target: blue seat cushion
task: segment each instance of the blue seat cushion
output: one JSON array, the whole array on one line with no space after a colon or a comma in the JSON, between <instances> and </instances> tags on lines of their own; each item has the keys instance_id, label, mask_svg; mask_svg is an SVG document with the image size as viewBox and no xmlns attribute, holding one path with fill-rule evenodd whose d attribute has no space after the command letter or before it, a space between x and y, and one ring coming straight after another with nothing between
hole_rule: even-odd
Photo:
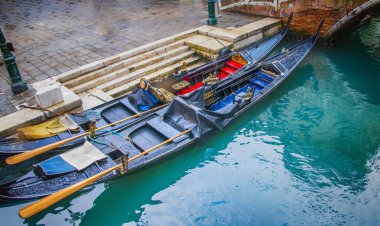
<instances>
[{"instance_id":1,"label":"blue seat cushion","mask_svg":"<svg viewBox=\"0 0 380 226\"><path fill-rule=\"evenodd\" d=\"M268 85L268 82L262 80L258 78L255 78L251 80L250 79L251 83L252 83L263 88L267 85Z\"/></svg>"},{"instance_id":2,"label":"blue seat cushion","mask_svg":"<svg viewBox=\"0 0 380 226\"><path fill-rule=\"evenodd\" d=\"M65 161L59 156L55 156L40 163L35 166L37 171L43 175L46 176L54 176L63 174L71 172L77 170L73 166L69 164Z\"/></svg>"}]
</instances>

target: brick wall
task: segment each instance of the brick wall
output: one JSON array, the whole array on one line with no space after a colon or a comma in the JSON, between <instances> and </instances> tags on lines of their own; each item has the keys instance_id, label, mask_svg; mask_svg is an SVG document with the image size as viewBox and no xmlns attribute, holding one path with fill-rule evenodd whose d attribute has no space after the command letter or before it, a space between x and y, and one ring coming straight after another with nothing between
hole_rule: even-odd
<instances>
[{"instance_id":1,"label":"brick wall","mask_svg":"<svg viewBox=\"0 0 380 226\"><path fill-rule=\"evenodd\" d=\"M291 30L305 34L310 34L314 33L316 27L321 19L325 17L325 25L322 31L322 36L336 23L343 17L353 9L369 0L289 0L289 1L281 3L279 10L275 10L274 7L268 6L245 5L228 9L228 10L233 11L250 14L277 17L281 15L286 16L293 12L294 12L294 17L291 26ZM223 4L238 2L235 0L222 0Z\"/></svg>"}]
</instances>

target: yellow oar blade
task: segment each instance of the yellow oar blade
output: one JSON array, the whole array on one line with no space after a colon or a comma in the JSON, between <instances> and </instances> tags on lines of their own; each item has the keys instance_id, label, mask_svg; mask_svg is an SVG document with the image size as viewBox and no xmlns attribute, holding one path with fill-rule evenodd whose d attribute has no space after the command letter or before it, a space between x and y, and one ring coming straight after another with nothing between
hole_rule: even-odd
<instances>
[{"instance_id":1,"label":"yellow oar blade","mask_svg":"<svg viewBox=\"0 0 380 226\"><path fill-rule=\"evenodd\" d=\"M121 166L121 164L119 164L100 173L88 178L85 180L71 186L55 193L27 206L23 207L19 212L20 217L24 218L25 219L30 217L38 213L70 195L94 182L111 172Z\"/></svg>"},{"instance_id":2,"label":"yellow oar blade","mask_svg":"<svg viewBox=\"0 0 380 226\"><path fill-rule=\"evenodd\" d=\"M90 177L85 180L64 189L31 204L22 208L19 212L20 217L25 219L30 217L36 214L52 205L85 187L90 184L98 180L104 176L122 166L122 163L115 166L95 175ZM189 129L157 145L139 154L128 160L128 163L152 151L165 144L170 142L175 139L191 131L190 129Z\"/></svg>"},{"instance_id":3,"label":"yellow oar blade","mask_svg":"<svg viewBox=\"0 0 380 226\"><path fill-rule=\"evenodd\" d=\"M76 136L60 141L29 151L13 156L7 158L6 160L6 164L11 165L19 163L29 159L36 156L44 153L48 151L58 147L64 144L84 136L88 133L83 133L85 134L80 134Z\"/></svg>"}]
</instances>

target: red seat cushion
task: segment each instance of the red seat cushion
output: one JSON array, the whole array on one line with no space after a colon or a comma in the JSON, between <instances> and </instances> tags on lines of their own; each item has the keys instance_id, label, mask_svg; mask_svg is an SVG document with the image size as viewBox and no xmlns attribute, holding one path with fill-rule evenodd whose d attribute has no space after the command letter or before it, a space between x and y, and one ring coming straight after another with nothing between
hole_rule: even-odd
<instances>
[{"instance_id":1,"label":"red seat cushion","mask_svg":"<svg viewBox=\"0 0 380 226\"><path fill-rule=\"evenodd\" d=\"M241 64L235 61L232 60L228 62L225 64L236 69L239 69L243 67L244 65Z\"/></svg>"},{"instance_id":2,"label":"red seat cushion","mask_svg":"<svg viewBox=\"0 0 380 226\"><path fill-rule=\"evenodd\" d=\"M199 82L195 84L195 85L187 87L187 88L182 90L177 94L179 95L183 95L191 92L203 86L203 82Z\"/></svg>"},{"instance_id":3,"label":"red seat cushion","mask_svg":"<svg viewBox=\"0 0 380 226\"><path fill-rule=\"evenodd\" d=\"M221 71L223 71L229 74L231 74L235 72L237 70L228 66L226 66L222 68Z\"/></svg>"}]
</instances>

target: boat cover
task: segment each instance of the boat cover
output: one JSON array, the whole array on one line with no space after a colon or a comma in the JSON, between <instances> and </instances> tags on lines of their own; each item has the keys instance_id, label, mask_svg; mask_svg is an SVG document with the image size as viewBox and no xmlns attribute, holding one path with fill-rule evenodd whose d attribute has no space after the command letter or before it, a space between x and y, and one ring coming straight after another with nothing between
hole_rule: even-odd
<instances>
[{"instance_id":1,"label":"boat cover","mask_svg":"<svg viewBox=\"0 0 380 226\"><path fill-rule=\"evenodd\" d=\"M58 155L48 159L36 165L35 168L40 174L45 176L47 177L52 176L56 176L62 174L71 172L76 170L75 168L66 162Z\"/></svg>"},{"instance_id":2,"label":"boat cover","mask_svg":"<svg viewBox=\"0 0 380 226\"><path fill-rule=\"evenodd\" d=\"M181 127L186 130L190 128L197 143L200 144L204 143L206 137L210 136L220 131L233 119L234 115L240 108L239 103L233 103L226 107L216 111L207 110L205 107L204 93L204 89L203 87L189 94L178 96L165 108L158 111L157 114Z\"/></svg>"},{"instance_id":3,"label":"boat cover","mask_svg":"<svg viewBox=\"0 0 380 226\"><path fill-rule=\"evenodd\" d=\"M148 90L140 89L142 88L138 88L131 91L133 92L127 95L127 96L131 103L133 103L139 110L144 111L148 110L153 107L159 104L159 102Z\"/></svg>"},{"instance_id":4,"label":"boat cover","mask_svg":"<svg viewBox=\"0 0 380 226\"><path fill-rule=\"evenodd\" d=\"M83 145L65 153L61 154L62 159L74 167L79 171L87 167L93 163L99 160L107 158L106 157L106 155L99 150L89 142L87 140Z\"/></svg>"},{"instance_id":5,"label":"boat cover","mask_svg":"<svg viewBox=\"0 0 380 226\"><path fill-rule=\"evenodd\" d=\"M67 173L78 170L78 171L83 169L87 167L95 162L99 160L105 159L107 156L90 143L91 142L86 141L83 145L65 153L46 160L36 165L35 167L38 172L45 176L55 176Z\"/></svg>"},{"instance_id":6,"label":"boat cover","mask_svg":"<svg viewBox=\"0 0 380 226\"><path fill-rule=\"evenodd\" d=\"M73 121L68 114L63 116L58 118L55 118L46 122L42 123L32 126L25 127L18 130L18 137L23 140L32 140L45 138L49 137L54 136L65 131L70 130L74 131L79 129L79 128L78 124Z\"/></svg>"},{"instance_id":7,"label":"boat cover","mask_svg":"<svg viewBox=\"0 0 380 226\"><path fill-rule=\"evenodd\" d=\"M90 143L91 142L86 141L83 145L72 150L44 161L36 165L36 170L42 174L46 176L50 176L57 175L70 172L77 170L79 171L87 167L95 162L106 158L107 156Z\"/></svg>"}]
</instances>

